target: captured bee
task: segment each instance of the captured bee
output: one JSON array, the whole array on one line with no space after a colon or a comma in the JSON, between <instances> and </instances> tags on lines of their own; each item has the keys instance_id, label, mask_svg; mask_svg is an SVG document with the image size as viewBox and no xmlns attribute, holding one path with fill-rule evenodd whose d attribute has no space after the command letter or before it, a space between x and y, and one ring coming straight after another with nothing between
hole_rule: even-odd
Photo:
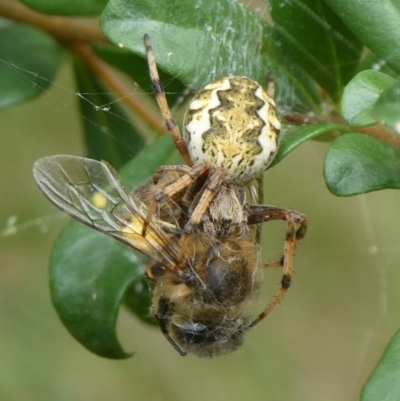
<instances>
[{"instance_id":1,"label":"captured bee","mask_svg":"<svg viewBox=\"0 0 400 401\"><path fill-rule=\"evenodd\" d=\"M39 159L34 166L34 176L40 188L48 199L65 212L76 219L127 244L146 255L151 262L146 274L148 280L154 287L153 300L150 313L159 321L162 332L178 352L183 356L188 351L200 356L214 356L235 350L242 344L244 335L251 327L249 306L261 284L262 276L259 266L257 246L247 239L238 240L234 235L221 241L202 233L197 233L190 237L184 262L178 265L176 261L179 252L182 230L177 223L181 217L179 202L172 203L151 220L144 236L142 231L147 211L147 202L155 188L152 179L147 180L132 193L127 189L114 169L107 163L73 156L58 155Z\"/></svg>"},{"instance_id":2,"label":"captured bee","mask_svg":"<svg viewBox=\"0 0 400 401\"><path fill-rule=\"evenodd\" d=\"M174 143L186 165L161 166L150 180L145 181L132 194L125 186L119 176L108 163L70 156L59 155L40 159L34 164L34 176L41 190L56 206L78 220L127 244L149 257L151 263L145 276L154 287L151 314L155 317L167 339L182 356L189 352L202 357L212 357L234 351L242 344L246 333L272 311L291 285L293 254L296 246L306 233L307 221L303 214L286 209L249 203L245 195L252 180L259 178L272 161L278 148L280 123L273 99L273 84L266 92L257 82L245 77L226 77L205 86L191 101L185 120L183 138L173 121L159 77L149 39L146 34L145 42L150 74L158 103ZM264 266L259 259L260 224L271 220L285 220L287 225L283 259ZM280 266L284 269L280 289L266 309L253 320L251 307L262 281L262 267Z\"/></svg>"},{"instance_id":3,"label":"captured bee","mask_svg":"<svg viewBox=\"0 0 400 401\"><path fill-rule=\"evenodd\" d=\"M151 263L145 275L154 288L150 313L156 318L164 335L182 356L189 352L202 357L211 357L234 351L242 344L246 333L275 307L273 303L254 320L251 319L251 306L262 283L262 272L259 259L259 250L250 233L245 237L239 237L235 232L221 240L201 232L193 233L189 238L184 259L177 264L182 238L182 228L185 223L183 198L179 198L163 203L143 234L143 227L148 209L148 202L159 186L180 176L164 177L158 184L154 184L154 177L144 182L133 193L128 190L115 170L107 163L74 156L57 155L38 159L33 170L35 179L45 196L60 209L81 222L121 241L146 255ZM260 222L281 218L282 211L273 207L246 205L245 209L248 214L249 225L255 229ZM303 220L302 215L291 212L297 224Z\"/></svg>"}]
</instances>

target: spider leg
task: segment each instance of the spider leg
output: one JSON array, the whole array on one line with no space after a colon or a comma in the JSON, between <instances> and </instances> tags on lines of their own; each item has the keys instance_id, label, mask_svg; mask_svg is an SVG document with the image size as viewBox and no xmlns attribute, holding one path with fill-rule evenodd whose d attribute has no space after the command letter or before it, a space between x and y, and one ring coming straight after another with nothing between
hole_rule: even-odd
<instances>
[{"instance_id":1,"label":"spider leg","mask_svg":"<svg viewBox=\"0 0 400 401\"><path fill-rule=\"evenodd\" d=\"M248 224L258 224L273 220L280 220L287 221L290 217L293 219L294 223L299 225L299 227L296 231L295 240L296 245L305 236L307 229L307 220L305 215L299 212L273 206L263 205L249 205L245 205L245 210L248 216Z\"/></svg>"},{"instance_id":2,"label":"spider leg","mask_svg":"<svg viewBox=\"0 0 400 401\"><path fill-rule=\"evenodd\" d=\"M177 124L173 121L172 117L158 72L152 47L149 36L144 34L144 39L150 75L158 104L166 124L166 126L173 140L175 146L188 166L193 166L193 163L188 152L186 145L181 135Z\"/></svg>"},{"instance_id":3,"label":"spider leg","mask_svg":"<svg viewBox=\"0 0 400 401\"><path fill-rule=\"evenodd\" d=\"M183 174L178 180L165 187L160 189L155 195L149 206L146 218L143 224L142 235L145 235L148 226L152 217L156 211L159 203L166 199L173 198L178 193L186 189L196 180L204 174L208 172L210 168L206 162L203 162L191 167L185 165L171 166L163 166L158 168L154 176L155 180L158 181L165 173L172 172L178 172Z\"/></svg>"},{"instance_id":4,"label":"spider leg","mask_svg":"<svg viewBox=\"0 0 400 401\"><path fill-rule=\"evenodd\" d=\"M268 84L267 89L267 93L273 100L275 97L275 84L273 80L272 74L270 73L268 77Z\"/></svg>"},{"instance_id":5,"label":"spider leg","mask_svg":"<svg viewBox=\"0 0 400 401\"><path fill-rule=\"evenodd\" d=\"M283 220L287 222L286 234L283 258L277 262L265 265L265 267L278 266L283 266L283 275L281 281L281 288L275 296L270 304L258 316L251 324L252 327L257 324L271 312L284 296L290 287L293 270L293 255L298 242L305 236L307 228L307 221L305 216L301 213L285 209L269 206L259 206L247 205L246 210L248 214L248 220L249 224L258 224L272 220ZM296 229L296 224L299 224L299 228Z\"/></svg>"},{"instance_id":6,"label":"spider leg","mask_svg":"<svg viewBox=\"0 0 400 401\"><path fill-rule=\"evenodd\" d=\"M205 185L205 189L191 214L191 216L184 228L184 234L180 246L180 250L177 257L177 264L181 261L183 257L186 253L187 245L194 228L199 225L211 202L214 197L216 192L221 185L223 181L226 174L226 170L222 168L216 168Z\"/></svg>"},{"instance_id":7,"label":"spider leg","mask_svg":"<svg viewBox=\"0 0 400 401\"><path fill-rule=\"evenodd\" d=\"M291 216L293 219L295 224L299 224L299 228L296 230L296 234L294 240L294 244L293 253L298 243L302 240L301 239L305 236L307 228L307 221L305 215L298 212L279 208L273 207L268 207L270 215L268 220L282 220L287 221L289 226L288 216ZM264 267L283 267L285 262L285 253L280 259L274 262L266 263L265 262Z\"/></svg>"},{"instance_id":8,"label":"spider leg","mask_svg":"<svg viewBox=\"0 0 400 401\"><path fill-rule=\"evenodd\" d=\"M170 174L177 173L182 175L190 173L191 168L189 166L183 165L172 165L168 166L160 166L156 171L153 176L153 180L154 184L158 184L161 179L165 179L165 177L169 178ZM171 183L172 183L177 180L172 180L174 181L169 182L165 187L169 185Z\"/></svg>"}]
</instances>

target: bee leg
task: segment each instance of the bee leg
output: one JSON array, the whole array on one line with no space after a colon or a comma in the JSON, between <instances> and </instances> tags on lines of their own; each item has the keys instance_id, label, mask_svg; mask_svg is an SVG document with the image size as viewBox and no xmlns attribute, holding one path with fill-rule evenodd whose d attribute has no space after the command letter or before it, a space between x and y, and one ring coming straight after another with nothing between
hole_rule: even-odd
<instances>
[{"instance_id":1,"label":"bee leg","mask_svg":"<svg viewBox=\"0 0 400 401\"><path fill-rule=\"evenodd\" d=\"M281 288L267 307L251 324L252 327L257 324L271 312L284 296L290 287L293 268L293 255L298 242L305 236L307 228L307 222L306 217L302 214L294 211L270 206L260 206L246 205L246 210L248 213L248 218L249 224L258 224L272 220L283 220L287 222L286 236L285 241L284 254L280 261L266 265L266 267L279 266L283 266L283 275L281 281ZM296 224L301 225L296 230Z\"/></svg>"},{"instance_id":2,"label":"bee leg","mask_svg":"<svg viewBox=\"0 0 400 401\"><path fill-rule=\"evenodd\" d=\"M157 311L154 316L158 323L160 327L163 334L170 343L178 353L182 356L186 356L187 352L183 351L178 345L171 337L168 329L169 329L168 325L169 321L168 317L168 313L171 307L171 302L165 297L161 297L159 300L158 307Z\"/></svg>"}]
</instances>

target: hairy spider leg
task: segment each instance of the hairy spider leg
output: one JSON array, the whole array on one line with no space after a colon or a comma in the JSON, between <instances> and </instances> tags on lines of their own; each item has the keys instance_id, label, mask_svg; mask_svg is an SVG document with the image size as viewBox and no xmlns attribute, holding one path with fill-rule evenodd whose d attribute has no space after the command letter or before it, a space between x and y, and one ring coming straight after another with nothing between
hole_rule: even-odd
<instances>
[{"instance_id":1,"label":"hairy spider leg","mask_svg":"<svg viewBox=\"0 0 400 401\"><path fill-rule=\"evenodd\" d=\"M160 167L155 174L159 176L168 171L177 171L186 173L175 182L161 189L155 194L154 199L150 205L143 227L142 235L144 235L152 217L156 210L159 203L166 199L171 198L179 192L186 190L198 179L204 175L209 173L210 167L206 162L202 162L191 168L187 166L174 166ZM180 262L187 253L187 248L190 237L193 231L200 223L202 218L210 204L216 192L224 180L226 174L226 170L222 168L216 168L210 174L200 198L196 203L188 221L183 228L184 233L180 245L180 250L176 259L176 268L179 269Z\"/></svg>"},{"instance_id":2,"label":"hairy spider leg","mask_svg":"<svg viewBox=\"0 0 400 401\"><path fill-rule=\"evenodd\" d=\"M190 236L192 233L194 228L200 224L202 218L214 197L217 190L223 182L226 174L226 170L224 168L218 167L211 174L205 186L205 188L190 217L184 228L184 235L181 242L180 246L180 250L177 257L178 264L182 259L186 253L186 249Z\"/></svg>"},{"instance_id":3,"label":"hairy spider leg","mask_svg":"<svg viewBox=\"0 0 400 401\"><path fill-rule=\"evenodd\" d=\"M273 220L282 220L287 222L286 236L285 239L284 254L280 261L270 264L265 264L265 267L279 266L283 266L283 275L281 281L281 288L275 296L270 304L258 316L251 324L252 327L257 324L271 312L284 296L290 287L293 270L293 255L299 241L305 236L307 229L307 221L305 215L295 211L271 206L247 205L246 210L248 214L248 224L258 224ZM296 231L296 224L300 227Z\"/></svg>"},{"instance_id":4,"label":"hairy spider leg","mask_svg":"<svg viewBox=\"0 0 400 401\"><path fill-rule=\"evenodd\" d=\"M166 124L167 129L172 137L175 146L185 162L189 166L193 166L193 162L190 157L185 143L181 135L177 124L173 121L172 117L158 72L152 47L149 36L146 34L144 38L148 63L150 75L152 83L158 104Z\"/></svg>"},{"instance_id":5,"label":"hairy spider leg","mask_svg":"<svg viewBox=\"0 0 400 401\"><path fill-rule=\"evenodd\" d=\"M159 203L168 198L171 198L178 193L182 191L187 190L189 186L204 174L208 172L210 167L206 162L201 162L193 167L185 166L187 165L167 166L162 166L158 168L155 174L156 178L168 173L177 172L184 174L177 181L159 190L155 195L149 207L145 221L143 225L142 235L144 235L152 217L156 210Z\"/></svg>"}]
</instances>

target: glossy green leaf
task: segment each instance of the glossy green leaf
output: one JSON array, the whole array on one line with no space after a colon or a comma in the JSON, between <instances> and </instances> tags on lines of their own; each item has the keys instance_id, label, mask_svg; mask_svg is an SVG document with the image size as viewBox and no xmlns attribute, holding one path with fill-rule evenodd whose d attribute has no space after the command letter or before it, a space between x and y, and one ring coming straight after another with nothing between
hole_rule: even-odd
<instances>
[{"instance_id":1,"label":"glossy green leaf","mask_svg":"<svg viewBox=\"0 0 400 401\"><path fill-rule=\"evenodd\" d=\"M351 78L355 72L361 55L362 45L330 7L321 0L291 0L287 1L277 0L269 0L274 26L280 44L286 53L319 83L336 101L340 97L342 88Z\"/></svg>"},{"instance_id":2,"label":"glossy green leaf","mask_svg":"<svg viewBox=\"0 0 400 401\"><path fill-rule=\"evenodd\" d=\"M24 25L12 24L0 21L0 108L14 105L32 98L40 94L50 86L63 60L64 52L55 39L38 30Z\"/></svg>"},{"instance_id":3,"label":"glossy green leaf","mask_svg":"<svg viewBox=\"0 0 400 401\"><path fill-rule=\"evenodd\" d=\"M400 3L396 0L362 0L324 0L336 13L360 40L366 46L379 57L387 61L390 66L398 73L400 73L400 52L398 51L400 40Z\"/></svg>"},{"instance_id":4,"label":"glossy green leaf","mask_svg":"<svg viewBox=\"0 0 400 401\"><path fill-rule=\"evenodd\" d=\"M99 43L94 45L94 49L99 56L108 63L131 77L142 89L147 94L153 94L153 88L150 78L148 66L147 62L144 58L137 55L126 49L122 49L118 47L101 43ZM159 70L161 82L163 83L168 102L171 107L178 101L181 101L183 96L185 95L186 87L178 78L173 77Z\"/></svg>"},{"instance_id":5,"label":"glossy green leaf","mask_svg":"<svg viewBox=\"0 0 400 401\"><path fill-rule=\"evenodd\" d=\"M374 105L372 113L380 122L386 125L398 134L400 134L400 83L398 80L396 83L384 91L380 96Z\"/></svg>"},{"instance_id":6,"label":"glossy green leaf","mask_svg":"<svg viewBox=\"0 0 400 401\"><path fill-rule=\"evenodd\" d=\"M116 333L116 325L119 307L126 293L129 308L145 321L150 321L148 314L150 297L149 290L143 279L143 272L147 264L146 258L129 247L73 220L64 230L58 239L53 250L50 266L50 283L53 302L62 321L71 334L90 351L102 356L112 358L123 358L129 356L120 346ZM158 166L169 163L171 156L175 154L171 139L166 137L145 149L121 170L121 176L128 187L133 188L153 173Z\"/></svg>"},{"instance_id":7,"label":"glossy green leaf","mask_svg":"<svg viewBox=\"0 0 400 401\"><path fill-rule=\"evenodd\" d=\"M365 70L356 75L345 88L342 99L342 114L347 123L353 127L361 127L375 124L378 122L373 113L374 105L382 92L393 84L395 81L392 77L374 70Z\"/></svg>"},{"instance_id":8,"label":"glossy green leaf","mask_svg":"<svg viewBox=\"0 0 400 401\"><path fill-rule=\"evenodd\" d=\"M276 91L275 98L278 109L281 114L289 114L294 111L303 110L311 110L316 114L320 112L323 101L318 87L309 74L294 61L282 45L277 31L273 31L268 40L267 46L268 48L268 58L273 74L273 78L276 83Z\"/></svg>"},{"instance_id":9,"label":"glossy green leaf","mask_svg":"<svg viewBox=\"0 0 400 401\"><path fill-rule=\"evenodd\" d=\"M92 352L104 357L115 358L122 358L130 356L122 348L118 341L115 328L120 304L128 287L141 278L146 262L138 255L125 246L112 239L76 222L72 222L64 231L58 239L52 253L51 262L51 289L53 303L63 323L72 335L88 349Z\"/></svg>"},{"instance_id":10,"label":"glossy green leaf","mask_svg":"<svg viewBox=\"0 0 400 401\"><path fill-rule=\"evenodd\" d=\"M87 157L99 160L106 160L118 169L134 156L143 146L144 142L127 115L116 98L109 94L109 90L101 84L87 67L86 65L77 59L74 59L74 67L78 90L78 96L87 151Z\"/></svg>"},{"instance_id":11,"label":"glossy green leaf","mask_svg":"<svg viewBox=\"0 0 400 401\"><path fill-rule=\"evenodd\" d=\"M129 49L138 54L145 55L143 36L147 33L151 39L157 62L163 70L174 76L196 89L201 88L204 84L226 75L245 75L261 82L266 82L268 71L268 65L265 55L261 53L262 45L270 30L266 23L237 1L227 0L205 0L200 3L176 0L157 2L150 0L110 0L101 18L101 25L105 34L117 45Z\"/></svg>"},{"instance_id":12,"label":"glossy green leaf","mask_svg":"<svg viewBox=\"0 0 400 401\"><path fill-rule=\"evenodd\" d=\"M307 109L318 110L321 100L314 84L306 73L292 61L288 63L282 60L287 58L285 51L278 46L271 32L271 28L267 23L236 0L205 0L200 3L172 0L154 3L150 0L110 0L101 18L101 25L106 35L120 47L127 48L140 55L145 56L143 37L146 32L150 36L157 63L161 69L178 78L193 89L198 90L207 83L227 75L245 75L263 84L267 84L268 74L272 71L277 88L277 96L279 105L296 107L298 104Z\"/></svg>"},{"instance_id":13,"label":"glossy green leaf","mask_svg":"<svg viewBox=\"0 0 400 401\"><path fill-rule=\"evenodd\" d=\"M99 15L102 11L107 3L107 0L35 0L20 0L24 3L29 7L35 10L46 14L63 15L81 16L94 15Z\"/></svg>"},{"instance_id":14,"label":"glossy green leaf","mask_svg":"<svg viewBox=\"0 0 400 401\"><path fill-rule=\"evenodd\" d=\"M156 321L150 314L150 308L152 297L151 291L149 291L149 285L142 272L143 270L136 265L137 270L141 270L141 275L135 278L125 292L123 301L125 306L143 321L149 324L158 325ZM147 260L143 267L146 268L149 266Z\"/></svg>"},{"instance_id":15,"label":"glossy green leaf","mask_svg":"<svg viewBox=\"0 0 400 401\"><path fill-rule=\"evenodd\" d=\"M310 139L317 138L315 137L334 131L345 132L349 129L345 126L340 124L328 123L317 123L319 124L306 125L299 127L294 128L284 135L281 141L278 152L270 166L271 167L277 164L292 151L305 142Z\"/></svg>"},{"instance_id":16,"label":"glossy green leaf","mask_svg":"<svg viewBox=\"0 0 400 401\"><path fill-rule=\"evenodd\" d=\"M337 196L351 196L384 189L400 189L400 151L384 142L362 134L351 133L339 137L330 147L325 159L324 166L324 174L326 183L330 191Z\"/></svg>"},{"instance_id":17,"label":"glossy green leaf","mask_svg":"<svg viewBox=\"0 0 400 401\"><path fill-rule=\"evenodd\" d=\"M361 401L400 401L400 395L400 330L393 337L387 346L378 364L364 386L361 396Z\"/></svg>"}]
</instances>

